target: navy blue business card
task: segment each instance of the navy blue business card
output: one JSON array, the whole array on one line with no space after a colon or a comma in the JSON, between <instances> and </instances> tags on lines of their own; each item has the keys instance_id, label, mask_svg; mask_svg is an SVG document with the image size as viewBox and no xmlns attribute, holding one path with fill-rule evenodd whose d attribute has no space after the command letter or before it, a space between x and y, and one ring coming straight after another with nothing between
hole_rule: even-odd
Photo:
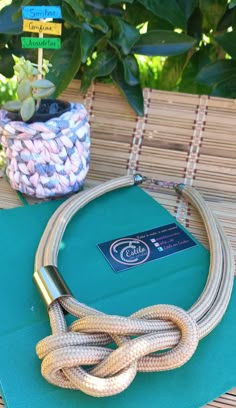
<instances>
[{"instance_id":1,"label":"navy blue business card","mask_svg":"<svg viewBox=\"0 0 236 408\"><path fill-rule=\"evenodd\" d=\"M139 265L168 256L195 246L197 243L179 226L175 222L167 225L124 237L111 240L97 245L100 250L115 272L120 272Z\"/></svg>"}]
</instances>

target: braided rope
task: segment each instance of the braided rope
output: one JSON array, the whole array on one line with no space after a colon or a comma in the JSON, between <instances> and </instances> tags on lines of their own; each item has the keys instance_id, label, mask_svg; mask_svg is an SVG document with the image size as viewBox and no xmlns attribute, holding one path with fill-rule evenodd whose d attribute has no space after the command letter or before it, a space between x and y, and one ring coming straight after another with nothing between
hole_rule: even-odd
<instances>
[{"instance_id":1,"label":"braided rope","mask_svg":"<svg viewBox=\"0 0 236 408\"><path fill-rule=\"evenodd\" d=\"M90 135L87 112L82 104L71 104L71 109L57 118L51 119L44 123L40 122L28 123L16 121L11 121L4 110L0 110L0 140L6 151L7 161L6 173L13 188L20 191L25 194L41 198L65 195L77 191L82 187L84 180L89 168L90 150Z\"/></svg>"},{"instance_id":2,"label":"braided rope","mask_svg":"<svg viewBox=\"0 0 236 408\"><path fill-rule=\"evenodd\" d=\"M176 190L195 206L202 218L205 226L209 242L211 255L208 279L201 295L194 305L187 311L172 305L155 305L140 310L128 317L108 315L79 302L71 296L60 297L50 304L48 311L52 330L52 334L38 343L36 349L39 358L43 360L41 370L43 375L47 381L60 387L78 389L90 395L97 397L114 395L126 389L133 380L137 372L170 370L181 366L190 359L197 347L198 341L211 332L221 320L227 308L232 291L234 276L234 262L230 244L222 229L205 202L198 192L190 186L175 186ZM134 176L125 176L105 183L88 191L72 197L60 206L49 221L40 242L35 259L35 270L39 270L42 265L57 265L57 258L59 245L66 227L68 223L76 212L92 200L111 190L134 184ZM78 318L68 328L64 316L63 309ZM115 351L109 347L110 342L117 345ZM162 349L163 353L154 354Z\"/></svg>"}]
</instances>

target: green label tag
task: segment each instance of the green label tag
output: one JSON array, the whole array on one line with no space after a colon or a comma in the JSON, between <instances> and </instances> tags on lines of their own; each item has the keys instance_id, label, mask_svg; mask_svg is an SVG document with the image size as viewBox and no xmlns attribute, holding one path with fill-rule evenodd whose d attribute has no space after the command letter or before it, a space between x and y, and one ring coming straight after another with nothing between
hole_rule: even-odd
<instances>
[{"instance_id":1,"label":"green label tag","mask_svg":"<svg viewBox=\"0 0 236 408\"><path fill-rule=\"evenodd\" d=\"M22 48L34 48L53 49L57 49L61 48L61 39L59 38L49 38L27 37L22 37L21 40Z\"/></svg>"}]
</instances>

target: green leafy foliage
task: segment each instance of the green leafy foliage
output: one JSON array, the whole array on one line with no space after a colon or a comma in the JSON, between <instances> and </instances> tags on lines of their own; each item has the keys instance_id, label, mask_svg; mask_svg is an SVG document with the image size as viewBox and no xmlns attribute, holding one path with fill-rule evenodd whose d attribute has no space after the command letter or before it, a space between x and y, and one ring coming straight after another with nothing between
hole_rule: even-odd
<instances>
[{"instance_id":1,"label":"green leafy foliage","mask_svg":"<svg viewBox=\"0 0 236 408\"><path fill-rule=\"evenodd\" d=\"M173 56L169 58L167 58L165 62L161 71L160 77L160 81L163 85L161 89L170 91L174 89L174 87L178 87L178 82L181 77L188 60L188 55L187 53L176 56Z\"/></svg>"},{"instance_id":2,"label":"green leafy foliage","mask_svg":"<svg viewBox=\"0 0 236 408\"><path fill-rule=\"evenodd\" d=\"M83 92L81 93L86 92L94 78L101 77L111 74L114 70L116 66L117 62L117 58L115 54L112 50L105 50L100 53L99 53L97 57L86 69L82 77L80 91Z\"/></svg>"},{"instance_id":3,"label":"green leafy foliage","mask_svg":"<svg viewBox=\"0 0 236 408\"><path fill-rule=\"evenodd\" d=\"M13 77L10 79L8 79L4 76L0 74L0 106L1 106L5 103L10 100L11 98L12 102L17 98L16 91L16 81L15 77Z\"/></svg>"},{"instance_id":4,"label":"green leafy foliage","mask_svg":"<svg viewBox=\"0 0 236 408\"><path fill-rule=\"evenodd\" d=\"M64 40L62 43L62 48L53 53L50 62L52 66L49 72L46 76L47 79L51 81L55 84L56 88L55 96L58 96L69 84L71 80L76 74L80 67L81 63L80 42L80 38L79 33L76 32L75 35L72 35Z\"/></svg>"},{"instance_id":5,"label":"green leafy foliage","mask_svg":"<svg viewBox=\"0 0 236 408\"><path fill-rule=\"evenodd\" d=\"M227 0L200 0L200 8L204 17L211 28L216 29L218 23L225 13L227 8Z\"/></svg>"},{"instance_id":6,"label":"green leafy foliage","mask_svg":"<svg viewBox=\"0 0 236 408\"><path fill-rule=\"evenodd\" d=\"M79 78L81 82L81 92L85 92L94 80L98 80L114 82L138 115L143 115L143 103L142 86L148 86L159 89L196 93L205 93L220 96L236 97L236 0L99 0L45 0L44 5L61 5L63 20L62 48L58 50L45 50L44 54L53 66L46 78L56 85L55 97L63 92L73 78ZM36 50L22 50L20 44L22 33L21 5L41 4L40 0L13 0L10 4L0 9L0 73L9 78L13 75L14 55L35 61L37 57ZM47 90L41 87L37 91L37 98L46 94ZM27 99L27 91L22 85L22 90L17 90ZM32 106L32 101L27 100L28 107Z\"/></svg>"},{"instance_id":7,"label":"green leafy foliage","mask_svg":"<svg viewBox=\"0 0 236 408\"><path fill-rule=\"evenodd\" d=\"M114 43L120 47L124 55L128 55L134 45L139 39L140 35L138 30L134 27L124 21L120 18L116 17L113 17L112 20L113 33L112 40Z\"/></svg>"},{"instance_id":8,"label":"green leafy foliage","mask_svg":"<svg viewBox=\"0 0 236 408\"><path fill-rule=\"evenodd\" d=\"M45 61L43 62L42 71L41 73L36 66L36 64L32 64L29 60L26 60L22 57L14 66L14 70L18 81L17 95L19 100L15 101L9 101L4 104L3 108L11 112L20 112L21 117L23 121L27 121L33 116L37 109L38 105L35 101L49 96L55 91L55 87L53 83L46 79L36 79L37 74L45 74L49 69L50 64Z\"/></svg>"},{"instance_id":9,"label":"green leafy foliage","mask_svg":"<svg viewBox=\"0 0 236 408\"><path fill-rule=\"evenodd\" d=\"M110 6L116 4L120 4L120 0L108 0L108 5ZM135 1L133 0L126 0L122 3L132 3Z\"/></svg>"},{"instance_id":10,"label":"green leafy foliage","mask_svg":"<svg viewBox=\"0 0 236 408\"><path fill-rule=\"evenodd\" d=\"M236 58L236 31L231 31L233 32L227 32L223 34L217 35L214 37L216 41L217 41L224 51L228 53L231 57Z\"/></svg>"},{"instance_id":11,"label":"green leafy foliage","mask_svg":"<svg viewBox=\"0 0 236 408\"><path fill-rule=\"evenodd\" d=\"M122 67L120 63L112 73L112 77L114 81L117 85L132 107L138 115L143 116L144 114L143 98L142 89L140 85L140 84L132 86L128 84L125 80L125 76L123 67Z\"/></svg>"},{"instance_id":12,"label":"green leafy foliage","mask_svg":"<svg viewBox=\"0 0 236 408\"><path fill-rule=\"evenodd\" d=\"M236 5L236 0L231 0L229 6L230 9L234 8Z\"/></svg>"},{"instance_id":13,"label":"green leafy foliage","mask_svg":"<svg viewBox=\"0 0 236 408\"><path fill-rule=\"evenodd\" d=\"M1 74L8 78L10 78L13 76L14 72L13 68L14 62L14 60L11 52L8 48L4 47L0 50L0 70Z\"/></svg>"},{"instance_id":14,"label":"green leafy foliage","mask_svg":"<svg viewBox=\"0 0 236 408\"><path fill-rule=\"evenodd\" d=\"M183 12L180 8L178 2L175 0L138 0L145 8L149 10L155 15L161 18L170 22L175 27L181 28L185 29L186 23L185 17Z\"/></svg>"},{"instance_id":15,"label":"green leafy foliage","mask_svg":"<svg viewBox=\"0 0 236 408\"><path fill-rule=\"evenodd\" d=\"M198 81L204 84L211 85L216 85L222 82L227 80L230 81L232 77L236 76L236 61L232 60L219 60L204 66L197 76Z\"/></svg>"},{"instance_id":16,"label":"green leafy foliage","mask_svg":"<svg viewBox=\"0 0 236 408\"><path fill-rule=\"evenodd\" d=\"M129 55L122 60L124 72L125 82L130 85L133 86L139 84L139 69L137 61L132 55Z\"/></svg>"},{"instance_id":17,"label":"green leafy foliage","mask_svg":"<svg viewBox=\"0 0 236 408\"><path fill-rule=\"evenodd\" d=\"M180 8L184 14L186 19L190 19L189 18L192 14L198 5L198 0L177 0L178 3Z\"/></svg>"},{"instance_id":18,"label":"green leafy foliage","mask_svg":"<svg viewBox=\"0 0 236 408\"><path fill-rule=\"evenodd\" d=\"M96 30L95 29L93 33L91 33L85 30L81 32L79 37L80 41L81 59L82 63L86 63L87 59L90 57L93 52L93 51L98 44L101 39L104 38L104 34L99 31Z\"/></svg>"},{"instance_id":19,"label":"green leafy foliage","mask_svg":"<svg viewBox=\"0 0 236 408\"><path fill-rule=\"evenodd\" d=\"M13 18L14 14L18 11L18 6L17 8L14 4L10 4L0 10L0 23L1 21L0 28L0 34L4 34L15 35L20 34L22 31L22 19L23 18L19 17L16 22Z\"/></svg>"},{"instance_id":20,"label":"green leafy foliage","mask_svg":"<svg viewBox=\"0 0 236 408\"><path fill-rule=\"evenodd\" d=\"M195 39L184 34L180 34L173 31L165 30L152 30L154 31L149 31L141 36L139 40L133 48L133 52L138 54L152 56L156 55L165 56L170 56L177 55L183 53L192 48L196 41Z\"/></svg>"}]
</instances>

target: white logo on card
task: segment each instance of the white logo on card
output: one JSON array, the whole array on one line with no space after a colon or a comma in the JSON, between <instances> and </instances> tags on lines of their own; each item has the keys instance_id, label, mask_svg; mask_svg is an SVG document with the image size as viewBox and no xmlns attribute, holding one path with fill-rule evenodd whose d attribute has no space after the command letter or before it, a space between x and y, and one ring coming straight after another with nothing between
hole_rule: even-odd
<instances>
[{"instance_id":1,"label":"white logo on card","mask_svg":"<svg viewBox=\"0 0 236 408\"><path fill-rule=\"evenodd\" d=\"M148 259L150 255L150 250L147 244L143 241L139 239L129 238L122 238L112 243L109 250L111 257L119 263L127 265L136 265L144 263Z\"/></svg>"}]
</instances>

